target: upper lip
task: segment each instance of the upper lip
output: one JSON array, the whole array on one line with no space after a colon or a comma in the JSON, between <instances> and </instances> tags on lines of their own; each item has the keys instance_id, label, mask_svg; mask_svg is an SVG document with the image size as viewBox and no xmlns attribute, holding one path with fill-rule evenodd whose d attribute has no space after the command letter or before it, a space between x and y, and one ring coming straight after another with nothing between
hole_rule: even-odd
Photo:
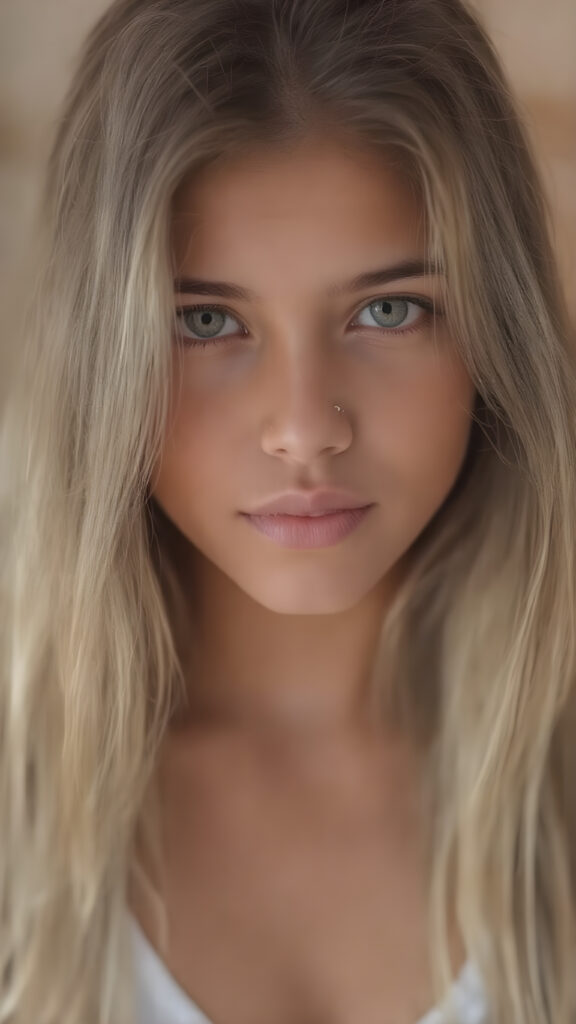
<instances>
[{"instance_id":1,"label":"upper lip","mask_svg":"<svg viewBox=\"0 0 576 1024\"><path fill-rule=\"evenodd\" d=\"M348 492L332 489L311 491L287 491L251 510L248 514L253 515L278 514L301 515L320 514L344 509L361 508L366 507L369 503Z\"/></svg>"}]
</instances>

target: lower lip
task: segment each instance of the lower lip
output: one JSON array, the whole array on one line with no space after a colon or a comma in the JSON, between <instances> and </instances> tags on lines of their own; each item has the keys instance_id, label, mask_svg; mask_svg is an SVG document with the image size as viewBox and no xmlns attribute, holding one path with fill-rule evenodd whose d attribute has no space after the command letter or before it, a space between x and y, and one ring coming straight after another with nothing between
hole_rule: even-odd
<instances>
[{"instance_id":1,"label":"lower lip","mask_svg":"<svg viewBox=\"0 0 576 1024\"><path fill-rule=\"evenodd\" d=\"M341 510L319 516L265 515L253 515L243 514L255 528L282 546L294 548L317 548L333 545L349 534L362 522L373 505L361 508Z\"/></svg>"}]
</instances>

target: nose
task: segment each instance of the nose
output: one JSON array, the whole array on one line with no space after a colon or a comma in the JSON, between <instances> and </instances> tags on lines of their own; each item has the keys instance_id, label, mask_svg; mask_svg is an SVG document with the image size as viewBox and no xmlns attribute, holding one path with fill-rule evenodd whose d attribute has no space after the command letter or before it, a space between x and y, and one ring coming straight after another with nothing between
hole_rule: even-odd
<instances>
[{"instance_id":1,"label":"nose","mask_svg":"<svg viewBox=\"0 0 576 1024\"><path fill-rule=\"evenodd\" d=\"M284 384L282 388L269 388L268 393L276 396L273 412L269 413L262 430L262 448L265 453L297 463L308 464L322 456L339 454L350 446L352 439L352 423L348 411L350 404L346 399L344 388L336 383L327 385L326 381L334 379L328 374L325 364L298 371L298 379L290 382L290 373L283 369ZM344 408L339 412L336 405Z\"/></svg>"}]
</instances>

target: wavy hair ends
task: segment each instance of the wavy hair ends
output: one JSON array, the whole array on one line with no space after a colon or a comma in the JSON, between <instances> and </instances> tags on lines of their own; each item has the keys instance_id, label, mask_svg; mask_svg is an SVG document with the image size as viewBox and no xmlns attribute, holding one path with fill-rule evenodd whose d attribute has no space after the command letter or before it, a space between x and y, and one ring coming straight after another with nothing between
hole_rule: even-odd
<instances>
[{"instance_id":1,"label":"wavy hair ends","mask_svg":"<svg viewBox=\"0 0 576 1024\"><path fill-rule=\"evenodd\" d=\"M491 1024L574 1024L575 672L575 558L576 346L552 247L550 213L522 118L488 35L470 5L455 0L116 0L96 24L83 47L58 125L46 173L37 278L21 360L2 424L8 483L0 722L0 1024L136 1024L130 939L125 910L129 879L148 885L147 866L158 860L154 765L168 722L186 696L182 668L185 641L174 538L149 496L150 475L161 445L168 410L173 302L169 231L172 200L180 184L202 166L252 147L290 146L307 134L334 135L353 146L379 147L402 166L424 204L430 258L443 264L447 278L446 316L478 390L470 448L454 490L413 547L411 570L382 629L382 652L394 656L397 714L418 737L428 760L425 808L429 815L430 951L438 1003L453 980L447 938L451 910L487 985ZM372 674L377 700L380 661Z\"/></svg>"}]
</instances>

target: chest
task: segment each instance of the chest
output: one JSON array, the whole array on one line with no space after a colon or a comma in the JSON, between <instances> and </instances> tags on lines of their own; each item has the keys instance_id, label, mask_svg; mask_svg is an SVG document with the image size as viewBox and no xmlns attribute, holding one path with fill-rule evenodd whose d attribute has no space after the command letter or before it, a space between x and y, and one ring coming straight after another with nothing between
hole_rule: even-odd
<instances>
[{"instance_id":1,"label":"chest","mask_svg":"<svg viewBox=\"0 0 576 1024\"><path fill-rule=\"evenodd\" d=\"M413 801L399 799L395 816L386 800L378 798L378 785L357 791L317 784L280 784L238 771L224 788L217 776L176 772L163 782L163 839L166 862L164 885L171 941L163 962L185 991L215 1022L242 1024L415 1024L432 1006L433 999L426 941L425 869L421 833Z\"/></svg>"}]
</instances>

